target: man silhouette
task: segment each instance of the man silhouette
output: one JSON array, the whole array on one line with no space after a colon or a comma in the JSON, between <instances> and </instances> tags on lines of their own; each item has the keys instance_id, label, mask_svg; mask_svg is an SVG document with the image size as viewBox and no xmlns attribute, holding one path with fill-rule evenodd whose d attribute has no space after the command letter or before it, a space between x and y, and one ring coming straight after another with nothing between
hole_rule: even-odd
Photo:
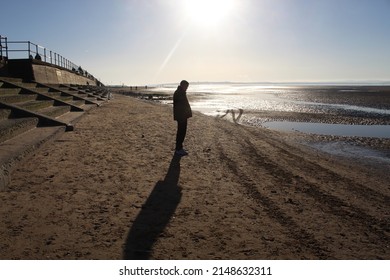
<instances>
[{"instance_id":1,"label":"man silhouette","mask_svg":"<svg viewBox=\"0 0 390 280\"><path fill-rule=\"evenodd\" d=\"M189 103L187 98L186 91L188 89L189 83L183 79L177 89L174 93L173 100L173 108L174 120L176 120L178 125L177 128L176 143L175 154L179 156L185 156L189 153L183 149L183 143L186 135L187 127L187 119L192 117L192 111Z\"/></svg>"}]
</instances>

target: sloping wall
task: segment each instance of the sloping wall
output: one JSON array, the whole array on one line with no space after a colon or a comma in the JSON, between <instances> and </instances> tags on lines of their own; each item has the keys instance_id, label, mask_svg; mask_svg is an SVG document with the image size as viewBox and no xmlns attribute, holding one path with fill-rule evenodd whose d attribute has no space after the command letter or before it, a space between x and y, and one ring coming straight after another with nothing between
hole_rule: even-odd
<instances>
[{"instance_id":1,"label":"sloping wall","mask_svg":"<svg viewBox=\"0 0 390 280\"><path fill-rule=\"evenodd\" d=\"M95 81L86 77L82 76L67 70L60 69L50 66L40 65L36 64L32 64L32 70L35 82L50 84L66 84L85 85L89 84L90 85L96 85Z\"/></svg>"},{"instance_id":2,"label":"sloping wall","mask_svg":"<svg viewBox=\"0 0 390 280\"><path fill-rule=\"evenodd\" d=\"M15 59L8 61L8 65L9 75L16 78L21 78L46 84L57 84L92 85L97 85L97 81L68 70L64 68L58 67L48 63L33 59Z\"/></svg>"}]
</instances>

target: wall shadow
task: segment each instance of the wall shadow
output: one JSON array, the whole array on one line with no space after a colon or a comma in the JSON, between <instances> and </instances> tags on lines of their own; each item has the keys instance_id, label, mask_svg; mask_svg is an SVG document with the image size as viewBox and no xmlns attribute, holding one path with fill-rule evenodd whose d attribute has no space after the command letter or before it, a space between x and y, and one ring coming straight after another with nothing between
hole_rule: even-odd
<instances>
[{"instance_id":1,"label":"wall shadow","mask_svg":"<svg viewBox=\"0 0 390 280\"><path fill-rule=\"evenodd\" d=\"M178 185L180 174L180 163L181 157L177 156L174 156L171 161L168 171L163 181L158 181L152 191L133 224L128 234L123 253L123 259L149 259L152 251L152 247L166 227L174 214L177 207L180 202L182 194L181 189Z\"/></svg>"}]
</instances>

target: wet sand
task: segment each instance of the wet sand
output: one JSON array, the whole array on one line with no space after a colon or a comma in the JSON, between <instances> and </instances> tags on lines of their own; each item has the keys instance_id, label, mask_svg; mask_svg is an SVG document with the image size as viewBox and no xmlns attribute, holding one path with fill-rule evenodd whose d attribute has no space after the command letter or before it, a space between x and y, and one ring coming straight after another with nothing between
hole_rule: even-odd
<instances>
[{"instance_id":1,"label":"wet sand","mask_svg":"<svg viewBox=\"0 0 390 280\"><path fill-rule=\"evenodd\" d=\"M0 250L2 259L267 259L390 259L390 183L389 165L364 162L325 154L300 144L302 136L241 125L221 119L195 113L190 121L185 145L191 155L181 158L173 157L176 124L173 120L171 107L116 94L113 99L101 107L89 112L77 123L74 131L62 134L49 142L20 164L12 174L11 185L7 191L0 193Z\"/></svg>"}]
</instances>

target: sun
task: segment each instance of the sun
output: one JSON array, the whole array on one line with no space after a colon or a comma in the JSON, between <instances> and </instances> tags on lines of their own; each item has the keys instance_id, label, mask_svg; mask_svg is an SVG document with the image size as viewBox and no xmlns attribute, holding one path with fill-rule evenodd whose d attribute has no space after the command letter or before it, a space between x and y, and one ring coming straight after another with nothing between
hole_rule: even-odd
<instances>
[{"instance_id":1,"label":"sun","mask_svg":"<svg viewBox=\"0 0 390 280\"><path fill-rule=\"evenodd\" d=\"M187 15L192 22L198 25L206 26L204 27L215 25L226 19L230 15L234 9L234 4L235 0L185 0L186 10Z\"/></svg>"}]
</instances>

